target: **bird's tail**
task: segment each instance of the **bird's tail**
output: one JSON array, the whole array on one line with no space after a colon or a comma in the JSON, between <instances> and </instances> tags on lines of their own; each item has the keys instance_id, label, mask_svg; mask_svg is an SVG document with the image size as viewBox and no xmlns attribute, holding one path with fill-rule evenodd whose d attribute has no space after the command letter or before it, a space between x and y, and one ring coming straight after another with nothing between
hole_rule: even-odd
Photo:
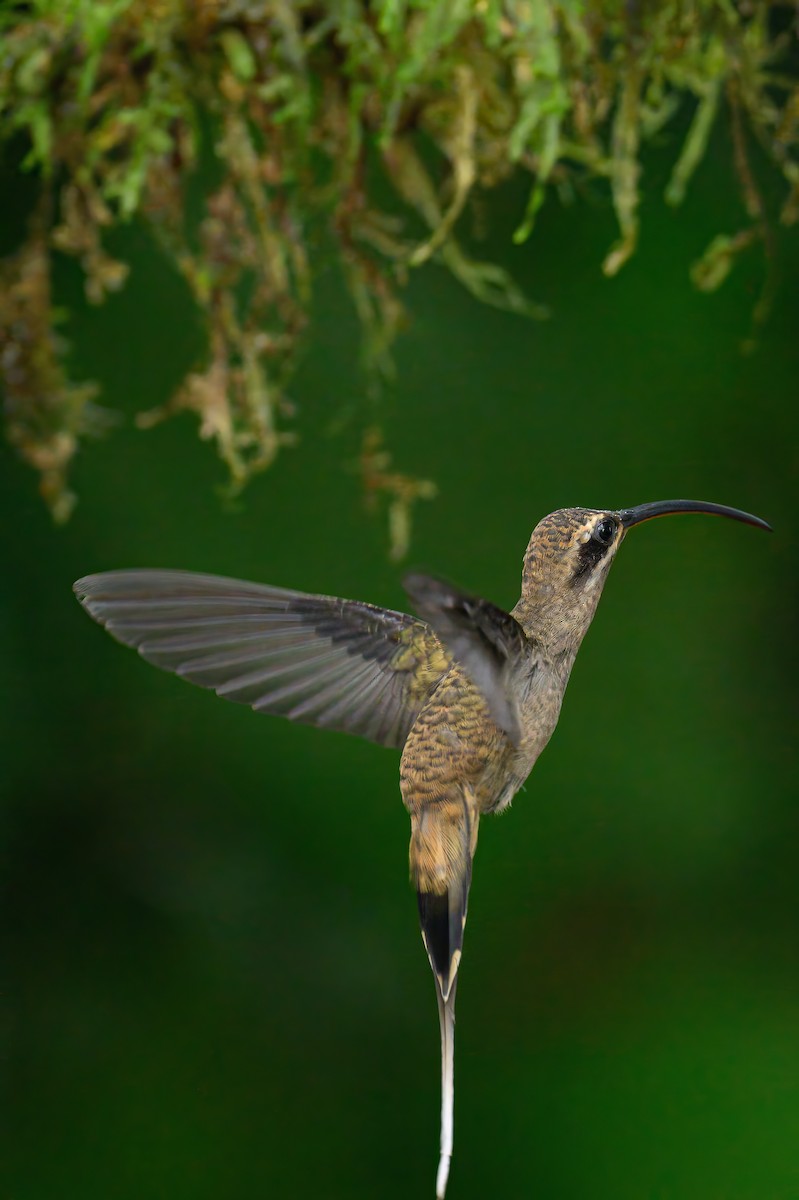
<instances>
[{"instance_id":1,"label":"bird's tail","mask_svg":"<svg viewBox=\"0 0 799 1200\"><path fill-rule=\"evenodd\" d=\"M422 936L443 1000L447 999L457 973L461 957L474 852L476 848L479 816L473 792L467 787L437 800L412 817L412 833L410 847L410 870L416 889Z\"/></svg>"},{"instance_id":2,"label":"bird's tail","mask_svg":"<svg viewBox=\"0 0 799 1200\"><path fill-rule=\"evenodd\" d=\"M413 815L410 854L411 873L416 886L422 935L434 975L440 1020L442 1092L441 1101L441 1146L436 1188L437 1200L444 1200L453 1147L454 1076L454 1011L457 974L461 957L474 852L476 848L479 814L474 793L465 786Z\"/></svg>"},{"instance_id":3,"label":"bird's tail","mask_svg":"<svg viewBox=\"0 0 799 1200\"><path fill-rule=\"evenodd\" d=\"M455 1020L454 1009L457 986L457 978L453 980L447 999L443 995L439 981L436 977L435 984L439 1010L441 1043L441 1108L440 1157L436 1181L436 1200L444 1200L453 1150L454 1120L454 1038Z\"/></svg>"}]
</instances>

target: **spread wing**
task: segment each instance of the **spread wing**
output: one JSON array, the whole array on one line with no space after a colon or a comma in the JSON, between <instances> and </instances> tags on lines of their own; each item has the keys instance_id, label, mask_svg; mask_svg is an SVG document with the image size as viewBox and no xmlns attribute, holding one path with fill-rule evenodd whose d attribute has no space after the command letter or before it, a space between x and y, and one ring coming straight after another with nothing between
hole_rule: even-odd
<instances>
[{"instance_id":1,"label":"spread wing","mask_svg":"<svg viewBox=\"0 0 799 1200\"><path fill-rule=\"evenodd\" d=\"M514 617L485 599L470 595L436 578L420 574L410 574L404 580L404 585L417 610L483 694L495 722L517 746L521 736L515 680L518 672L527 670L535 647Z\"/></svg>"},{"instance_id":2,"label":"spread wing","mask_svg":"<svg viewBox=\"0 0 799 1200\"><path fill-rule=\"evenodd\" d=\"M182 571L124 570L86 576L73 586L83 607L120 642L133 647L148 661L235 702L317 726L353 733L387 746L401 747L421 707L452 662L429 626L408 615L359 602L297 592L232 579Z\"/></svg>"}]
</instances>

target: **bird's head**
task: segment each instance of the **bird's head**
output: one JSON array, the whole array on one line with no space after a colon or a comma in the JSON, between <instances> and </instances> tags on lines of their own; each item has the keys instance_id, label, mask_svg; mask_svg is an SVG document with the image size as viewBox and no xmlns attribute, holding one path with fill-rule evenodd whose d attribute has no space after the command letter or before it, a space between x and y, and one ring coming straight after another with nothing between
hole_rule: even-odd
<instances>
[{"instance_id":1,"label":"bird's head","mask_svg":"<svg viewBox=\"0 0 799 1200\"><path fill-rule=\"evenodd\" d=\"M767 530L771 528L764 520L734 508L700 501L674 500L643 504L632 508L617 510L574 508L561 509L543 518L534 529L524 557L521 598L517 613L537 637L554 648L576 649L591 622L611 565L628 529L649 519L680 513L704 513L728 517Z\"/></svg>"}]
</instances>

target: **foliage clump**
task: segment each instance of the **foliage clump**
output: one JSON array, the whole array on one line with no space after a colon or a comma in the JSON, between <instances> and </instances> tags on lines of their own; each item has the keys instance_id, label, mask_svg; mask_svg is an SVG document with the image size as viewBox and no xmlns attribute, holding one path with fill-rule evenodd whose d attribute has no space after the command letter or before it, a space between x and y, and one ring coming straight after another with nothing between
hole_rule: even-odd
<instances>
[{"instance_id":1,"label":"foliage clump","mask_svg":"<svg viewBox=\"0 0 799 1200\"><path fill-rule=\"evenodd\" d=\"M602 265L611 276L631 257L637 242L641 146L693 104L689 131L678 147L665 199L680 204L717 120L728 120L747 219L743 229L718 236L692 272L697 287L718 287L742 248L758 240L769 250L771 221L794 222L799 214L799 93L795 7L758 0L263 0L33 0L7 7L0 17L0 139L25 138L28 168L41 179L41 196L26 243L0 267L0 351L8 437L41 474L43 494L58 518L70 511L67 469L80 440L99 422L91 385L68 381L54 318L49 271L53 250L75 256L83 266L87 299L96 304L124 284L128 268L104 249L105 231L136 216L147 223L187 282L205 325L207 350L164 409L140 415L142 426L181 408L196 412L202 436L213 439L237 489L294 437L284 392L306 327L313 276L309 246L321 229L333 242L362 322L369 365L382 369L404 316L398 294L408 271L436 258L481 300L525 315L539 314L497 265L472 261L454 236L469 196L523 170L530 176L529 201L513 236L524 241L550 188L570 191L597 176L609 184L620 233ZM390 470L370 431L364 448L364 474L391 499L398 550L407 538L408 507L431 487ZM785 181L779 210L769 213L749 161L752 141L767 153ZM214 179L198 219L189 217L187 190L201 162L211 157Z\"/></svg>"}]
</instances>

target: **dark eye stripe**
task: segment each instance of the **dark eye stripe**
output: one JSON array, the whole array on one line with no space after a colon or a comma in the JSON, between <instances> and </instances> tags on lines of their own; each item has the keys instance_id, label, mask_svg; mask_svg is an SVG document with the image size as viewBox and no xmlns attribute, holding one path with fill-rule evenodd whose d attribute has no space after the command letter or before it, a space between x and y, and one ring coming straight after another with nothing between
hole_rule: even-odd
<instances>
[{"instance_id":1,"label":"dark eye stripe","mask_svg":"<svg viewBox=\"0 0 799 1200\"><path fill-rule=\"evenodd\" d=\"M595 525L591 535L587 541L578 545L576 566L571 581L571 586L578 584L603 558L612 544L617 528L616 522L611 518L604 518ZM608 527L609 538L607 542L599 540L596 535L601 528L604 533L604 527Z\"/></svg>"}]
</instances>

